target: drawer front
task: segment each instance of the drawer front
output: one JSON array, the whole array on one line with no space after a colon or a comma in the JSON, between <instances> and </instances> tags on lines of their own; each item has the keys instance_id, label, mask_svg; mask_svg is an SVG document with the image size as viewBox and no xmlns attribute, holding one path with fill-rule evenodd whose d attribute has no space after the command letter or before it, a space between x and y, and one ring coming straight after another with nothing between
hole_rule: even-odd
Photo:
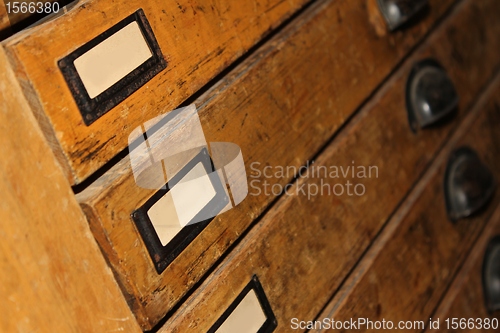
<instances>
[{"instance_id":1,"label":"drawer front","mask_svg":"<svg viewBox=\"0 0 500 333\"><path fill-rule=\"evenodd\" d=\"M306 196L310 191L318 190L326 183L331 190L338 183L338 179L320 179L313 177L302 179L287 191L291 194L282 197L250 231L227 257L169 320L164 327L165 332L183 332L189 329L202 332L208 330L227 309L252 276L257 275L262 284L278 323L277 331L289 331L292 317L314 319L397 207L401 200L425 170L442 144L457 124L458 118L443 126L419 131L415 134L411 132L405 112L404 85L413 64L423 56L434 55L449 71L451 77L468 77L461 66L452 66L454 59L449 56L455 45L446 45L450 31L454 31L477 19L469 10L476 5L470 2L458 8L452 19L436 32L436 36L422 47L368 104L346 127L314 162L317 171L323 166L351 166L353 161L359 166L378 166L378 177L360 179L347 175L351 184L361 183L366 189L365 195L317 196ZM464 116L474 97L468 89L475 84L461 86L464 82L454 81L461 97L460 117ZM465 49L468 45L462 40L456 44ZM492 10L486 7L484 17ZM475 44L473 36L469 45Z\"/></svg>"},{"instance_id":2,"label":"drawer front","mask_svg":"<svg viewBox=\"0 0 500 333\"><path fill-rule=\"evenodd\" d=\"M78 184L127 147L127 138L131 131L149 119L174 109L245 52L270 31L305 4L306 0L241 2L236 5L230 1L202 3L190 2L161 2L125 1L118 6L111 2L95 0L78 5L61 17L6 41L4 45L9 54L29 101L72 184ZM167 64L158 74L141 81L143 75L136 78L143 83L131 86L139 89L89 125L85 124L77 104L93 105L81 90L82 83L69 84L77 90L75 99L58 65L60 60L87 46L88 42L108 31L141 8ZM315 37L303 41L307 46L315 42L327 43L321 47L335 44L336 52L326 57L339 82L348 82L348 88L363 86L364 98L371 90L447 10L453 0L439 1L431 1L429 13L419 24L401 32L379 36L370 22L365 3L346 1L335 3L337 12L329 14L331 22L325 24L323 34L328 35L328 40L319 40ZM347 94L334 83L330 83L336 96ZM289 66L283 74L289 76L294 67ZM350 64L348 70L343 70L347 60ZM116 98L123 98L121 89ZM289 80L288 87L295 83ZM300 102L289 99L289 103Z\"/></svg>"},{"instance_id":3,"label":"drawer front","mask_svg":"<svg viewBox=\"0 0 500 333\"><path fill-rule=\"evenodd\" d=\"M497 122L499 114L493 103L498 101L499 79L494 90L489 91L488 97L494 99L486 106L478 105L420 182L391 220L332 302L318 318L334 318L338 320L353 318L420 320L428 318L467 251L492 213L491 208L477 217L453 224L448 218L443 198L442 179L448 155L453 147L467 145L475 149L498 179L500 167ZM253 274L259 277L278 323L277 331L289 331L292 327L304 332L308 325L300 321L313 320L339 284L376 230L369 224L373 218L383 219L376 211L374 198L370 209L358 204L355 208L360 211L356 219L344 216L349 202L343 201L327 211L331 216L323 216L319 207L303 208L306 202L296 202L294 206L279 203L217 269L166 325L164 332L183 332L196 322L196 331L205 331L229 305ZM378 198L388 196L378 185Z\"/></svg>"},{"instance_id":4,"label":"drawer front","mask_svg":"<svg viewBox=\"0 0 500 333\"><path fill-rule=\"evenodd\" d=\"M482 211L470 217L453 221L447 211L443 181L445 177L448 161L453 151L461 147L469 147L475 150L480 159L494 175L494 179L499 179L500 173L500 132L497 127L500 114L496 105L499 103L500 77L499 76L477 104L474 111L443 150L409 196L386 226L383 232L375 242L334 298L318 318L334 318L340 321L362 318L369 319L377 325L384 319L396 327L411 322L413 331L424 329L422 322L426 324L476 239L494 211L500 197L497 193ZM371 326L364 325L357 328L361 331L370 331ZM334 331L329 328L317 331Z\"/></svg>"},{"instance_id":5,"label":"drawer front","mask_svg":"<svg viewBox=\"0 0 500 333\"><path fill-rule=\"evenodd\" d=\"M300 167L317 152L392 67L397 57L393 49L382 48L389 56L373 59L381 65L372 68L377 70L367 77L365 69L351 62L358 56L369 61L374 53L355 53L351 59L334 51L351 45L350 33L344 29L337 30L343 38L335 41L323 31L334 31L339 21L334 19L339 8L335 1L313 5L290 27L285 29L258 52L228 75L226 79L195 103L200 106L200 119L208 141L227 141L236 143L241 147L247 171L256 173L251 167L253 162ZM130 217L132 213L150 199L156 192L137 188L129 163L126 158L78 196L88 217L97 238L119 276L137 316L154 322L170 309L265 209L276 197L264 194L250 193L240 205L218 217L161 274L157 273L144 244ZM460 89L463 107L467 108L476 92L489 76L494 62L479 68L472 66L476 55L459 64L452 61L444 66L450 67L452 79L463 85ZM434 45L445 43L459 54L469 55L463 44L476 42L476 30L452 40L442 33ZM339 84L332 73L323 70L331 60L331 53L338 57L336 74L360 89ZM447 58L448 48L428 47L418 56L423 57L433 54ZM290 174L282 178L268 179L273 184L285 186L296 174ZM406 116L401 114L403 120L402 131L408 130ZM492 57L486 48L478 57ZM351 19L357 20L364 16L355 11ZM380 52L373 46L365 45L370 52ZM342 72L341 68L353 64L352 70ZM487 34L487 44L495 40ZM407 43L411 44L412 36L407 34ZM359 78L354 81L348 79L349 75ZM446 136L445 132L436 136L442 139ZM314 86L309 82L322 82ZM362 76L367 79L361 85ZM428 160L433 155L429 150ZM435 144L429 141L429 148ZM388 43L380 39L376 42ZM285 82L281 86L275 82ZM233 120L228 121L228 113ZM414 137L408 133L410 141Z\"/></svg>"},{"instance_id":6,"label":"drawer front","mask_svg":"<svg viewBox=\"0 0 500 333\"><path fill-rule=\"evenodd\" d=\"M486 304L485 295L483 289L483 265L488 246L494 237L500 235L500 208L497 208L495 213L482 233L458 274L451 285L436 311L432 316L434 323L439 322L439 327L435 323L432 328L428 327L426 331L431 332L476 332L480 331L489 332L496 331L500 324L500 311L488 311ZM457 317L456 324L452 319ZM471 324L470 319L474 322Z\"/></svg>"}]
</instances>

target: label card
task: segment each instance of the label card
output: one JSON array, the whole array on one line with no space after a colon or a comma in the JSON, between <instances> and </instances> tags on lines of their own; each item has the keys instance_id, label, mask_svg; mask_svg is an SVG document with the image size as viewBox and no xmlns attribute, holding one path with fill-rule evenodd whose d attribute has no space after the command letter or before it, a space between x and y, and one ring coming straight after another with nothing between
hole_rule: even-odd
<instances>
[{"instance_id":1,"label":"label card","mask_svg":"<svg viewBox=\"0 0 500 333\"><path fill-rule=\"evenodd\" d=\"M206 171L201 161L185 175L183 179L152 206L147 213L161 241L162 245L166 245L182 228L189 224L203 208L208 205L215 196L216 192Z\"/></svg>"},{"instance_id":2,"label":"label card","mask_svg":"<svg viewBox=\"0 0 500 333\"><path fill-rule=\"evenodd\" d=\"M137 22L134 21L76 59L74 63L76 69L90 98L94 98L105 91L145 62L153 56Z\"/></svg>"},{"instance_id":3,"label":"label card","mask_svg":"<svg viewBox=\"0 0 500 333\"><path fill-rule=\"evenodd\" d=\"M231 333L235 332L248 333L268 333L273 332L277 325L276 319L262 287L256 275L254 275L251 281L223 314L211 328L208 333Z\"/></svg>"}]
</instances>

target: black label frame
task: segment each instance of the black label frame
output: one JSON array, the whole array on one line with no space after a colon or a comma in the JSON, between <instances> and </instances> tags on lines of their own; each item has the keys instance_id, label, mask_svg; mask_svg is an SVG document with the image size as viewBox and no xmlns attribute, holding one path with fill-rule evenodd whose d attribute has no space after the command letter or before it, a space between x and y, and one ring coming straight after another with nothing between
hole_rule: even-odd
<instances>
[{"instance_id":1,"label":"black label frame","mask_svg":"<svg viewBox=\"0 0 500 333\"><path fill-rule=\"evenodd\" d=\"M245 287L242 291L225 311L223 314L208 331L207 333L215 333L222 325L226 320L233 312L241 302L248 293L253 290L257 296L260 305L266 317L266 321L264 323L260 328L257 333L271 333L276 329L277 325L277 321L270 304L266 296L263 288L257 276L258 275L253 275L251 280Z\"/></svg>"},{"instance_id":2,"label":"black label frame","mask_svg":"<svg viewBox=\"0 0 500 333\"><path fill-rule=\"evenodd\" d=\"M229 203L229 199L226 194L225 187L215 170L211 159L206 148L202 148L200 152L190 161L167 183L165 187L157 191L146 203L131 214L132 219L141 235L155 266L158 273L161 274L165 269L202 231L225 206ZM170 189L182 180L189 171L195 167L198 163L202 164L211 182L216 194L210 201L191 221L202 221L194 223L190 222L180 230L180 232L169 242L165 245L162 244L152 223L147 213L152 206L168 193ZM200 218L210 216L210 218Z\"/></svg>"},{"instance_id":3,"label":"black label frame","mask_svg":"<svg viewBox=\"0 0 500 333\"><path fill-rule=\"evenodd\" d=\"M167 63L162 53L149 23L142 9L138 10L112 27L63 58L58 61L58 65L66 81L83 118L84 123L88 126L90 125L103 115L128 97L145 84L161 71L167 67ZM138 67L103 92L94 98L90 97L78 73L74 64L75 60L132 22L136 21L150 49L152 56Z\"/></svg>"}]
</instances>

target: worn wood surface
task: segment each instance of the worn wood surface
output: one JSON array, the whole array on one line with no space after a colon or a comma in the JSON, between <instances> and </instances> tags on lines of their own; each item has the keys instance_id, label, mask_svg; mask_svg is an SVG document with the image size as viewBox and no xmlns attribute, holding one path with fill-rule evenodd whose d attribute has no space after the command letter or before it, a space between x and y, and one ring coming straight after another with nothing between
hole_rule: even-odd
<instances>
[{"instance_id":1,"label":"worn wood surface","mask_svg":"<svg viewBox=\"0 0 500 333\"><path fill-rule=\"evenodd\" d=\"M127 146L127 136L136 127L148 119L173 109L199 89L304 4L307 0L235 1L166 1L146 2L137 0L125 2L117 6L110 1L84 1L64 16L5 42L10 58L42 127L64 167L71 182L78 184ZM71 94L56 64L58 60L139 8L143 8L169 65L166 69L127 99L90 126L85 126ZM430 12L419 24L405 31L379 37L369 22L365 1L343 1L334 2L328 15L331 23L323 25L321 33L327 38L302 39L303 45L320 48L331 46L338 52L330 52L321 62L337 77L329 83L321 82L319 90L331 89L329 93L333 99L347 94L342 90L360 89L367 95L373 87L372 83L378 83L442 14L453 0L431 0ZM311 61L301 57L295 66L268 73L288 78L283 88L289 90L295 83L293 69ZM289 107L297 106L303 94L295 90L293 98L288 99Z\"/></svg>"},{"instance_id":2,"label":"worn wood surface","mask_svg":"<svg viewBox=\"0 0 500 333\"><path fill-rule=\"evenodd\" d=\"M422 321L426 324L464 259L497 205L500 196L498 192L487 209L474 217L460 220L454 224L448 219L444 202L443 179L447 160L452 150L465 145L475 150L483 161L494 174L497 180L500 175L500 129L498 123L500 119L500 75L481 99L474 111L436 159L423 178L399 209L359 264L330 303L318 318L334 318L338 320L348 320L352 318L367 318L373 321L391 320L396 328L400 321ZM407 330L412 332L423 331L423 327ZM371 330L361 326L358 331L363 332Z\"/></svg>"},{"instance_id":3,"label":"worn wood surface","mask_svg":"<svg viewBox=\"0 0 500 333\"><path fill-rule=\"evenodd\" d=\"M312 7L296 36L287 41L288 30L282 31L286 39L273 41L263 55L257 54L228 76L227 80L203 97L200 115L208 141L233 141L241 146L250 180L265 180L250 169L251 162L262 162L261 166L299 166L305 164L347 117L346 111L354 109L350 95L365 96L357 88L336 96L335 105L328 90L315 91L310 83L319 78L326 84L337 81L328 80L331 74L323 73L325 52L319 47L312 47L307 44L324 29L321 22L336 24L330 15L337 15L336 8L328 6ZM378 207L380 213L387 215L425 168L456 122L437 130L422 131L416 135L409 132L405 111L404 86L410 68L416 60L434 55L447 69L460 94L461 118L498 63L496 53L500 46L496 40L495 2L469 3L459 6L451 19L409 60L384 91L364 112L364 117L373 117L347 135L350 148L342 147L341 160L344 165L350 165L353 160L367 164L376 162L390 182L384 188L388 207ZM237 207L216 218L178 258L160 276L156 273L145 247L129 215L154 193L136 186L126 158L89 188L77 196L83 205L95 234L122 282L124 290L140 321L155 321L174 305L276 197L251 190L248 197ZM308 55L312 62L303 67L293 62L295 54ZM271 74L282 73L289 64L295 67L292 75L281 79ZM271 185L278 184L285 186L291 177L267 179ZM479 11L486 23L483 27L473 23ZM358 144L369 148L369 153L353 150ZM299 98L289 91L299 91L304 94ZM394 151L405 151L404 155L394 157ZM375 213L373 223L383 223ZM393 170L400 170L395 178ZM462 32L462 26L470 26ZM381 132L386 128L392 128L387 132Z\"/></svg>"},{"instance_id":4,"label":"worn wood surface","mask_svg":"<svg viewBox=\"0 0 500 333\"><path fill-rule=\"evenodd\" d=\"M248 174L253 173L250 166L253 161L262 165L301 166L316 153L393 67L428 28L435 17L431 16L423 23L406 32L379 38L366 22L366 12L364 6L354 7L357 2L340 2L332 1L314 5L300 17L196 102L207 141L233 142L241 146ZM77 196L84 207L96 236L118 274L140 321L154 322L163 316L190 288L275 198L264 194L250 193L241 205L219 217L160 275L156 273L148 254L129 216L155 192L138 188L134 181L129 162L125 159ZM452 78L461 84L462 106L466 108L497 62L496 56L488 50L496 50L495 34L481 28L477 28L451 39L442 32L432 48L425 49L420 57L431 54L448 59ZM471 54L465 45L475 44L478 34L483 32L487 39L479 45L477 53ZM267 179L272 184L286 185L295 175L292 174L279 179ZM448 56L450 48L465 59L460 64ZM399 114L405 107L400 89L397 110L391 113ZM469 17L462 15L451 29L458 29ZM402 133L407 131L406 116L401 114ZM401 78L396 89L403 87L405 78ZM352 27L357 27L359 35L352 35ZM428 145L434 147L442 136L436 135L437 141ZM473 63L483 58L480 67ZM335 35L325 34L325 31L335 31ZM430 148L428 158L433 155Z\"/></svg>"},{"instance_id":5,"label":"worn wood surface","mask_svg":"<svg viewBox=\"0 0 500 333\"><path fill-rule=\"evenodd\" d=\"M497 208L495 213L477 241L463 266L455 278L438 308L432 316L433 320L439 320L439 329L431 329L427 328L426 332L491 332L495 329L471 329L455 330L449 329L445 321L447 318L484 319L489 318L490 320L494 318L500 320L500 312L490 314L486 309L482 286L482 266L486 248L491 238L500 234L500 208Z\"/></svg>"},{"instance_id":6,"label":"worn wood surface","mask_svg":"<svg viewBox=\"0 0 500 333\"><path fill-rule=\"evenodd\" d=\"M77 183L84 179L127 146L127 136L136 126L157 115L173 109L209 81L303 5L307 0L266 0L235 2L230 0L192 1L123 1L118 5L111 1L92 0L81 2L65 15L24 33L20 33L4 43L33 110L72 183ZM86 126L56 62L140 8L144 10L168 64L167 68L127 99L90 126Z\"/></svg>"},{"instance_id":7,"label":"worn wood surface","mask_svg":"<svg viewBox=\"0 0 500 333\"><path fill-rule=\"evenodd\" d=\"M0 49L0 140L2 144L2 157L0 161L0 189L2 193L2 201L0 205L1 236L0 255L0 315L0 332L140 332L140 329L123 296L93 237L83 214L60 167L55 159L22 94L13 72L9 69L3 49Z\"/></svg>"},{"instance_id":8,"label":"worn wood surface","mask_svg":"<svg viewBox=\"0 0 500 333\"><path fill-rule=\"evenodd\" d=\"M377 109L384 109L384 103L369 111L316 161L316 165L347 165L351 159L379 167L380 177L376 179L356 180L366 185L366 195L358 197L317 196L309 200L303 195L284 198L249 233L184 304L160 332L205 332L231 303L254 273L259 277L278 322L277 332L290 332L293 317L302 320L313 320L383 226L412 181L417 178L422 168L416 165L425 160L424 146L414 148L404 134L394 136L399 142L389 146L391 134L399 134L397 116L385 122L386 144L379 148L379 138L373 135L373 122L384 122L390 112L378 114ZM442 166L455 139L437 159L417 188L422 196L414 200L414 193L402 207L413 207L409 215L398 212L379 238L385 241L379 265L355 271L354 276L359 277L365 275L363 287L351 298L352 292L341 292L349 302L340 308L345 312L328 312L323 316L341 319L362 316L375 320L380 317L398 319L391 311L408 312L408 318L412 318L428 300L425 295L437 298L439 287L433 285L446 277L452 279L452 267L439 269L440 255L457 265L460 260L453 255L465 255L467 248L479 233L491 210L474 219L459 222L455 226L447 220L441 190ZM458 131L454 137L468 135L464 141L477 149L485 162L500 175L498 110L490 104L486 111L480 105L470 115L474 117L482 110L481 117L471 129L469 120ZM419 138L432 152L436 149L423 137L434 133L428 131ZM320 183L317 179L300 180L296 186ZM496 101L499 89L497 81L496 89L488 95ZM364 260L377 260L370 250ZM401 232L394 232L393 224L402 225ZM371 155L368 146L377 154ZM367 137L372 139L370 145L366 141Z\"/></svg>"}]
</instances>

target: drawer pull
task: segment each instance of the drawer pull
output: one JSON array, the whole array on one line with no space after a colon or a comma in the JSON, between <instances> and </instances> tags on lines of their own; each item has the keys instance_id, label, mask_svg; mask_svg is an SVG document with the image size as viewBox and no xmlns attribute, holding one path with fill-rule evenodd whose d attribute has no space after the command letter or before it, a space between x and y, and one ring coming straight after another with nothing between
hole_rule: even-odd
<instances>
[{"instance_id":1,"label":"drawer pull","mask_svg":"<svg viewBox=\"0 0 500 333\"><path fill-rule=\"evenodd\" d=\"M475 152L471 149L467 147L461 147L453 152L449 159L445 174L444 187L446 205L449 217L453 221L472 215L485 207L493 195L495 188L495 183L493 175L490 171L481 161Z\"/></svg>"},{"instance_id":2,"label":"drawer pull","mask_svg":"<svg viewBox=\"0 0 500 333\"><path fill-rule=\"evenodd\" d=\"M231 333L235 332L248 333L268 333L273 332L277 325L276 319L257 276L253 276L251 281L243 290L223 314L210 329L207 333Z\"/></svg>"},{"instance_id":3,"label":"drawer pull","mask_svg":"<svg viewBox=\"0 0 500 333\"><path fill-rule=\"evenodd\" d=\"M409 76L406 87L406 100L408 116L411 128L415 132L419 127L422 128L435 124L453 114L458 106L458 96L453 83L445 71L439 63L431 59L426 59L416 64L413 68Z\"/></svg>"},{"instance_id":4,"label":"drawer pull","mask_svg":"<svg viewBox=\"0 0 500 333\"><path fill-rule=\"evenodd\" d=\"M422 10L427 4L427 0L378 0L378 5L383 16L388 26L389 30L393 31L408 21Z\"/></svg>"},{"instance_id":5,"label":"drawer pull","mask_svg":"<svg viewBox=\"0 0 500 333\"><path fill-rule=\"evenodd\" d=\"M87 126L91 124L101 116L124 100L167 66L152 30L142 9L140 9L57 62L59 67Z\"/></svg>"},{"instance_id":6,"label":"drawer pull","mask_svg":"<svg viewBox=\"0 0 500 333\"><path fill-rule=\"evenodd\" d=\"M483 264L483 273L482 275L484 295L487 309L490 313L500 310L500 236L495 236L490 242L487 247Z\"/></svg>"}]
</instances>

